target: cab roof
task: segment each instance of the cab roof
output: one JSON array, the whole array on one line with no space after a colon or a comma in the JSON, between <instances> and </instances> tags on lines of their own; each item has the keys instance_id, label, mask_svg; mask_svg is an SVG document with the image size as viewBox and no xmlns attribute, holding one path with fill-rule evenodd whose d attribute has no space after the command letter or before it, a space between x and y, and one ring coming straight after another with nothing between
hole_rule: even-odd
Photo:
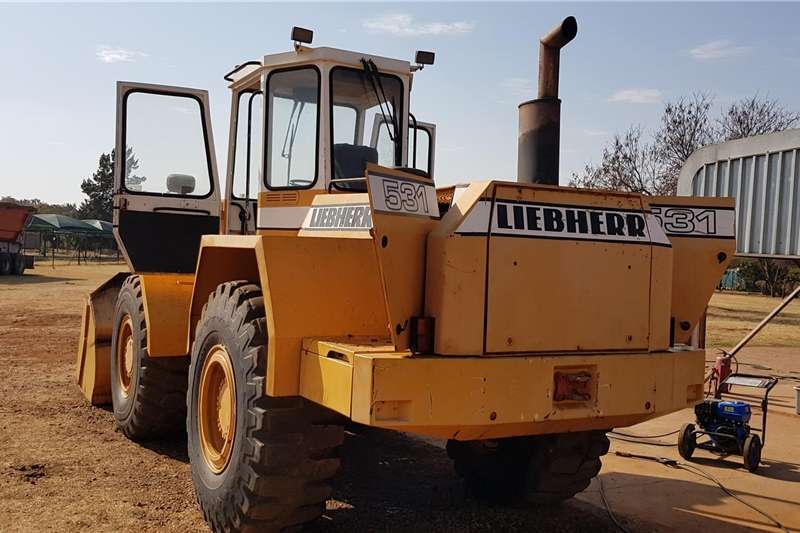
<instances>
[{"instance_id":1,"label":"cab roof","mask_svg":"<svg viewBox=\"0 0 800 533\"><path fill-rule=\"evenodd\" d=\"M251 87L260 88L260 76L263 70L272 68L313 63L331 63L361 68L361 58L372 60L380 71L407 77L411 75L411 62L328 47L320 47L316 48L301 46L294 51L265 55L262 61L250 61L237 66L226 78L232 83L228 86L232 89L239 89Z\"/></svg>"}]
</instances>

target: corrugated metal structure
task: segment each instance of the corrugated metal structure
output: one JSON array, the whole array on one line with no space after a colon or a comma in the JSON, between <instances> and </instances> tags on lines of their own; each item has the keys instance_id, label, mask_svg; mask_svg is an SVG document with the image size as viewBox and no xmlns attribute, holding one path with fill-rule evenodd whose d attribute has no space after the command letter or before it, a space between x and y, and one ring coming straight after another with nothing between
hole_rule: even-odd
<instances>
[{"instance_id":1,"label":"corrugated metal structure","mask_svg":"<svg viewBox=\"0 0 800 533\"><path fill-rule=\"evenodd\" d=\"M683 166L679 179L678 194L682 196L736 197L736 217L737 255L782 258L800 258L800 128L772 134L751 137L708 146L694 152Z\"/></svg>"}]
</instances>

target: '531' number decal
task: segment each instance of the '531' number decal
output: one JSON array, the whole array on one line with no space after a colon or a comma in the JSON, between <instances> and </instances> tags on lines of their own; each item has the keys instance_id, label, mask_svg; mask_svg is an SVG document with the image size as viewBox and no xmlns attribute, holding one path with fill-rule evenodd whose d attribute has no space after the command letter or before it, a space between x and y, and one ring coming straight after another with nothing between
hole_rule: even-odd
<instances>
[{"instance_id":1,"label":"'531' number decal","mask_svg":"<svg viewBox=\"0 0 800 533\"><path fill-rule=\"evenodd\" d=\"M733 222L732 218L733 210L723 209L719 210L715 209L672 206L651 206L653 212L666 234L681 235L712 236L729 236L719 234L723 233L733 235ZM729 230L720 231L719 220L720 215L726 220L723 226L731 226Z\"/></svg>"},{"instance_id":2,"label":"'531' number decal","mask_svg":"<svg viewBox=\"0 0 800 533\"><path fill-rule=\"evenodd\" d=\"M439 217L438 205L435 188L430 184L399 178L377 175L370 175L370 191L375 210L392 213L399 213L430 217Z\"/></svg>"}]
</instances>

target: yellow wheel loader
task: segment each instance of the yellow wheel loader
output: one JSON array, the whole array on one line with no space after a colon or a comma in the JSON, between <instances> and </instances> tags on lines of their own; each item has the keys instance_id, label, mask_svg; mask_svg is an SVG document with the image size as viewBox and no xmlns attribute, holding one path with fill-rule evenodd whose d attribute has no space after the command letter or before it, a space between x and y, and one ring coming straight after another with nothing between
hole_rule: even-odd
<instances>
[{"instance_id":1,"label":"yellow wheel loader","mask_svg":"<svg viewBox=\"0 0 800 533\"><path fill-rule=\"evenodd\" d=\"M311 31L293 29L294 50L240 65L227 75L232 95L226 190L220 191L206 91L128 82L118 82L114 219L114 234L130 268L92 291L85 306L76 377L87 399L94 404L112 402L118 427L135 441L186 430L193 479L202 513L214 531L279 530L304 524L322 515L339 462L337 451L347 422L447 439L447 451L472 494L498 501L558 502L587 488L609 446L605 432L693 405L703 399L704 349L690 346L713 290L734 249L733 200L663 197L558 187L560 101L557 96L559 50L577 34L576 21L570 17L541 40L539 98L520 105L518 181L487 181L440 188L434 186L435 126L415 119L410 102L412 76L434 60L431 52L418 52L414 63L336 49L310 47Z\"/></svg>"}]
</instances>

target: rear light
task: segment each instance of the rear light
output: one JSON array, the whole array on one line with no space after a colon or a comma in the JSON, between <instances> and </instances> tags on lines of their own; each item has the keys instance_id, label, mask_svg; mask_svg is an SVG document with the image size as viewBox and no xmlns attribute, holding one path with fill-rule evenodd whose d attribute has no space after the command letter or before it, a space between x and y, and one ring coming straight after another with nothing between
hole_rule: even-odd
<instances>
[{"instance_id":1,"label":"rear light","mask_svg":"<svg viewBox=\"0 0 800 533\"><path fill-rule=\"evenodd\" d=\"M554 402L587 402L593 400L594 381L592 373L586 369L575 369L573 370L558 370L554 372L554 393L553 398Z\"/></svg>"}]
</instances>

